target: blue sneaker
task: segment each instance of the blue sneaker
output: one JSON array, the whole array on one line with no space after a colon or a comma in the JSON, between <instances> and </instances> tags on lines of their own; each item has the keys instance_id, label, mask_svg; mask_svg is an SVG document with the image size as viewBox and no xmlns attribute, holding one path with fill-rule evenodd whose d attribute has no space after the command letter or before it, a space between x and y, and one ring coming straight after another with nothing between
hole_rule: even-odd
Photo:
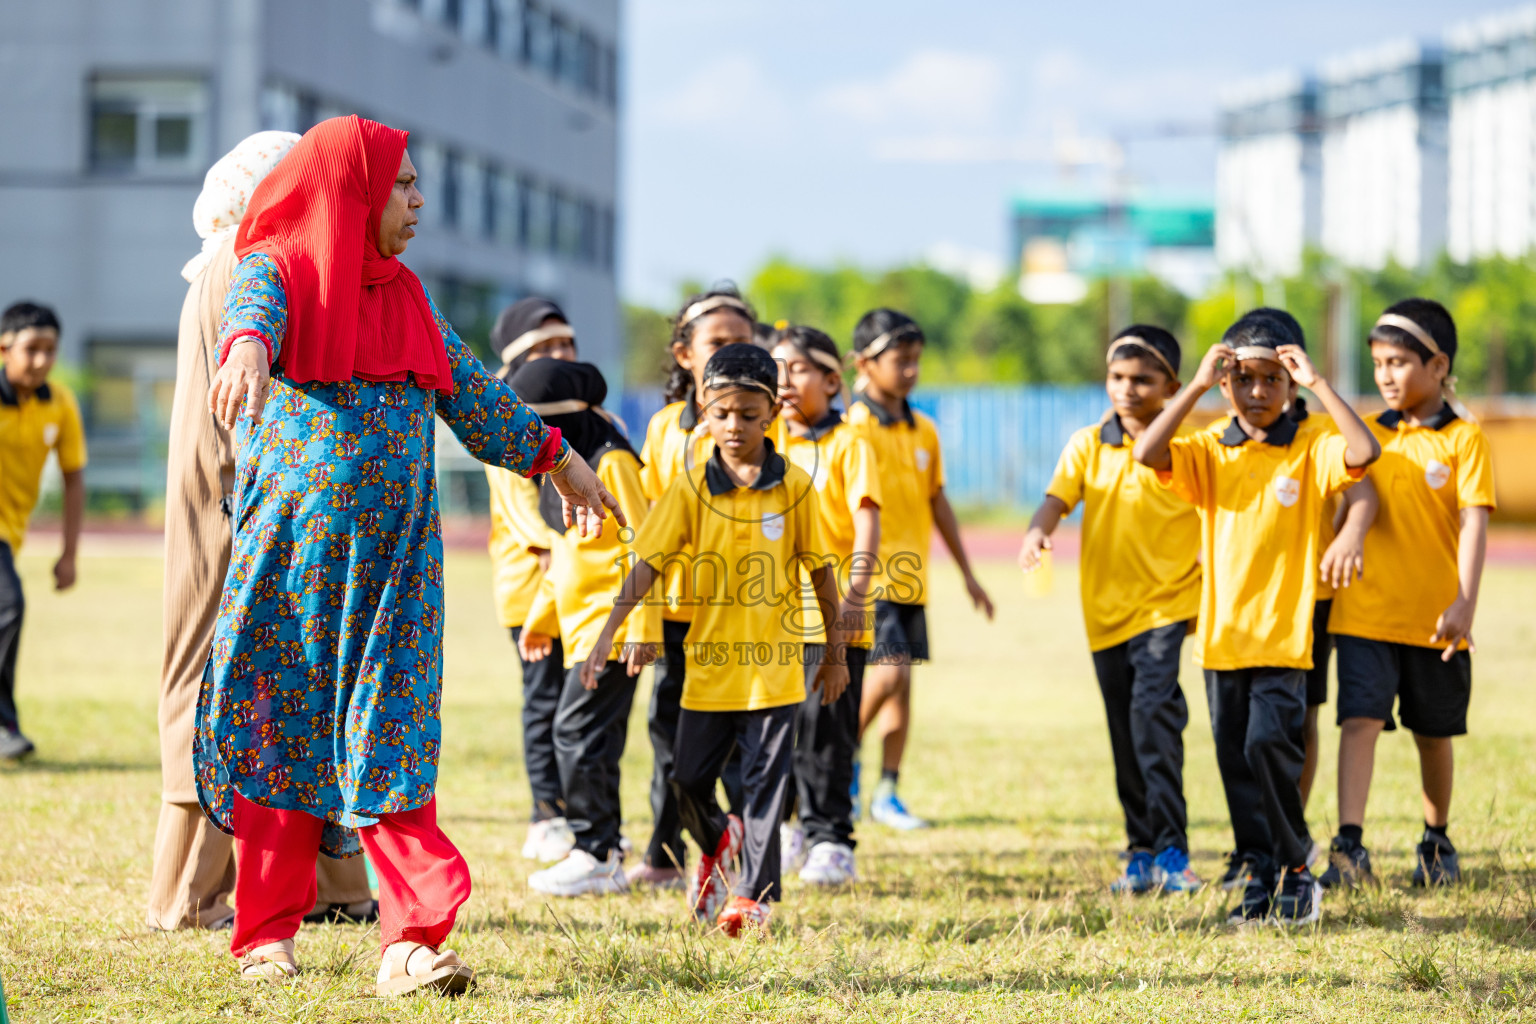
<instances>
[{"instance_id":1,"label":"blue sneaker","mask_svg":"<svg viewBox=\"0 0 1536 1024\"><path fill-rule=\"evenodd\" d=\"M1144 893L1155 887L1154 874L1155 869L1152 854L1145 850L1135 850L1131 852L1122 875L1110 884L1111 892L1138 894Z\"/></svg>"},{"instance_id":2,"label":"blue sneaker","mask_svg":"<svg viewBox=\"0 0 1536 1024\"><path fill-rule=\"evenodd\" d=\"M1152 863L1152 873L1156 884L1164 893L1192 893L1202 888L1204 883L1190 868L1187 852L1175 847L1168 847L1158 854Z\"/></svg>"},{"instance_id":3,"label":"blue sneaker","mask_svg":"<svg viewBox=\"0 0 1536 1024\"><path fill-rule=\"evenodd\" d=\"M861 766L859 761L855 760L852 765L852 779L850 787L851 807L851 821L858 822L862 816L860 789L860 772Z\"/></svg>"},{"instance_id":4,"label":"blue sneaker","mask_svg":"<svg viewBox=\"0 0 1536 1024\"><path fill-rule=\"evenodd\" d=\"M894 785L883 779L873 795L870 809L871 821L902 831L922 830L930 827L928 822L911 814L905 807L898 796Z\"/></svg>"}]
</instances>

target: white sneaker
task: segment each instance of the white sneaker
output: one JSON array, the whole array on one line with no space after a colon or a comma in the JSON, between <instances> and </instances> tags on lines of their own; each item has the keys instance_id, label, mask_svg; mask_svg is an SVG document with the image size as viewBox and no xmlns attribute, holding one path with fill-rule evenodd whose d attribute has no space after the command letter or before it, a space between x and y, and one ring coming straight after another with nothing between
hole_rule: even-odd
<instances>
[{"instance_id":1,"label":"white sneaker","mask_svg":"<svg viewBox=\"0 0 1536 1024\"><path fill-rule=\"evenodd\" d=\"M781 871L786 873L797 871L804 865L806 857L804 829L796 822L782 822L779 829L779 839L781 850Z\"/></svg>"},{"instance_id":2,"label":"white sneaker","mask_svg":"<svg viewBox=\"0 0 1536 1024\"><path fill-rule=\"evenodd\" d=\"M554 863L564 860L575 844L575 837L565 819L561 817L531 823L521 854L525 859L545 863Z\"/></svg>"},{"instance_id":3,"label":"white sneaker","mask_svg":"<svg viewBox=\"0 0 1536 1024\"><path fill-rule=\"evenodd\" d=\"M930 827L929 822L909 812L900 799L894 786L887 782L882 782L877 788L870 804L870 817L873 822L902 831L922 830Z\"/></svg>"},{"instance_id":4,"label":"white sneaker","mask_svg":"<svg viewBox=\"0 0 1536 1024\"><path fill-rule=\"evenodd\" d=\"M844 845L831 842L819 842L811 848L805 865L799 874L800 880L808 884L822 886L837 886L855 882L857 877L853 850Z\"/></svg>"},{"instance_id":5,"label":"white sneaker","mask_svg":"<svg viewBox=\"0 0 1536 1024\"><path fill-rule=\"evenodd\" d=\"M620 894L628 891L628 882L617 850L611 850L605 860L600 862L590 854L574 848L566 858L554 866L535 873L529 877L529 886L536 891L555 896L572 897L588 894Z\"/></svg>"}]
</instances>

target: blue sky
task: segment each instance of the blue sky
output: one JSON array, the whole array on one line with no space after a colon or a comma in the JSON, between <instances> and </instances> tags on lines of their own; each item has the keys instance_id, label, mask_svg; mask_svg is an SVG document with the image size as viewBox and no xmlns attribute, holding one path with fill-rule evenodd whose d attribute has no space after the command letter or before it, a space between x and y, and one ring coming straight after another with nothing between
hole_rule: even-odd
<instances>
[{"instance_id":1,"label":"blue sky","mask_svg":"<svg viewBox=\"0 0 1536 1024\"><path fill-rule=\"evenodd\" d=\"M632 299L670 306L680 279L746 278L771 253L823 264L844 259L876 267L926 257L958 263L1006 256L1006 200L1020 184L1059 181L1055 157L1064 139L1081 139L1087 152L1110 133L1143 134L1161 124L1211 124L1223 85L1406 37L1436 39L1450 24L1511 5L1483 0L1305 0L1260 5L1208 0L1181 3L966 0L627 0L627 85L623 155L625 204L622 290ZM1162 187L1209 190L1213 184L1215 143L1209 136L1132 142L1126 163L1133 180Z\"/></svg>"}]
</instances>

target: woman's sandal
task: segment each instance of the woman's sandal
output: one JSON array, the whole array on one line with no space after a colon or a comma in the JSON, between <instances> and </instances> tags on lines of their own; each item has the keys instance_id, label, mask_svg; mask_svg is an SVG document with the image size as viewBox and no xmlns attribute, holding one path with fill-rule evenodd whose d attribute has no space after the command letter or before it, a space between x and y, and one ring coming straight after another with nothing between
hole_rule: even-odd
<instances>
[{"instance_id":1,"label":"woman's sandal","mask_svg":"<svg viewBox=\"0 0 1536 1024\"><path fill-rule=\"evenodd\" d=\"M293 978L301 972L296 962L294 941L292 938L251 948L239 961L241 980L253 982L282 982Z\"/></svg>"},{"instance_id":2,"label":"woman's sandal","mask_svg":"<svg viewBox=\"0 0 1536 1024\"><path fill-rule=\"evenodd\" d=\"M424 989L432 990L442 995L460 995L474 985L475 972L462 962L453 950L437 951L426 945L412 942L399 942L390 945L384 954L377 980L376 992L379 997L393 997Z\"/></svg>"}]
</instances>

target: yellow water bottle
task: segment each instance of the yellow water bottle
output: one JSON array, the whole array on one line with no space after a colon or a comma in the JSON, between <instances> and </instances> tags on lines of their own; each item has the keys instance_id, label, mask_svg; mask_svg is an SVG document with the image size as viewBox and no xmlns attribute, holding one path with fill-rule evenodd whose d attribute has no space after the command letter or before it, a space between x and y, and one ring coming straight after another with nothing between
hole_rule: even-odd
<instances>
[{"instance_id":1,"label":"yellow water bottle","mask_svg":"<svg viewBox=\"0 0 1536 1024\"><path fill-rule=\"evenodd\" d=\"M1050 596L1053 590L1054 579L1052 555L1051 549L1047 548L1040 551L1038 565L1034 570L1025 574L1024 587L1026 596L1032 598L1045 598Z\"/></svg>"}]
</instances>

